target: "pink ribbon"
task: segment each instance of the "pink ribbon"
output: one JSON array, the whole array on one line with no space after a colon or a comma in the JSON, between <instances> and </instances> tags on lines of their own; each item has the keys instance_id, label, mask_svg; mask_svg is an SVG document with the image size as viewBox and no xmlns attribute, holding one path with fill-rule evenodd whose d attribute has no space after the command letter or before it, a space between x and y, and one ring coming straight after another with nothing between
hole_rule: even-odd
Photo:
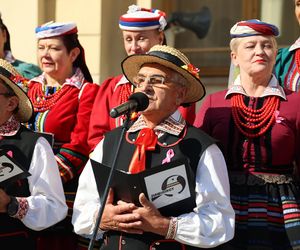
<instances>
[{"instance_id":1,"label":"pink ribbon","mask_svg":"<svg viewBox=\"0 0 300 250\"><path fill-rule=\"evenodd\" d=\"M280 123L284 120L286 120L284 118L279 116L279 112L277 109L275 112L274 110L275 119L276 123Z\"/></svg>"},{"instance_id":2,"label":"pink ribbon","mask_svg":"<svg viewBox=\"0 0 300 250\"><path fill-rule=\"evenodd\" d=\"M174 156L175 155L173 149L169 149L166 154L166 158L162 161L162 164L169 163Z\"/></svg>"}]
</instances>

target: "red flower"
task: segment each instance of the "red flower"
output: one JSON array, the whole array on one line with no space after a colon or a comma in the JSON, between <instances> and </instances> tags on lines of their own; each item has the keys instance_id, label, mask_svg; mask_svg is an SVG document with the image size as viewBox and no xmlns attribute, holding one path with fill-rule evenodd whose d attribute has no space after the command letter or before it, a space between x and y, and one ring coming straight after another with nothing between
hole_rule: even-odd
<instances>
[{"instance_id":1,"label":"red flower","mask_svg":"<svg viewBox=\"0 0 300 250\"><path fill-rule=\"evenodd\" d=\"M191 64L187 64L189 65L185 65L181 67L185 69L197 78L199 79L199 75L198 73L200 70L198 68Z\"/></svg>"}]
</instances>

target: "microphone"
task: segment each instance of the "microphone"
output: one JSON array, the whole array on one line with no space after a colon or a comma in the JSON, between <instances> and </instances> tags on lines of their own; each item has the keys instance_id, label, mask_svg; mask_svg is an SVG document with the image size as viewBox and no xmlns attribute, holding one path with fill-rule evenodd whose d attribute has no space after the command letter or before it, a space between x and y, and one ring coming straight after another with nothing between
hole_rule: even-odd
<instances>
[{"instance_id":1,"label":"microphone","mask_svg":"<svg viewBox=\"0 0 300 250\"><path fill-rule=\"evenodd\" d=\"M142 111L146 109L148 107L149 103L149 99L146 94L145 94L141 92L136 92L138 93L135 93L130 96L129 97L128 101L112 109L111 108L110 115L112 118L116 118L124 114L131 112Z\"/></svg>"}]
</instances>

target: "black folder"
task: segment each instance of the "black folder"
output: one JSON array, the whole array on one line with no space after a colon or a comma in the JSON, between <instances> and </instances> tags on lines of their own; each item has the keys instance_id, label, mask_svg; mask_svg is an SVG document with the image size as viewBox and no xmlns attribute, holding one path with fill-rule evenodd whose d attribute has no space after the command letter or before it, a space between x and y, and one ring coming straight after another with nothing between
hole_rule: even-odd
<instances>
[{"instance_id":1,"label":"black folder","mask_svg":"<svg viewBox=\"0 0 300 250\"><path fill-rule=\"evenodd\" d=\"M187 160L188 159L181 159L157 166L135 174L131 174L122 170L115 169L111 185L114 191L115 201L121 200L134 203L139 206L139 194L143 192L146 196L163 215L171 209L173 216L178 215L191 210L195 207L195 179L194 174ZM91 159L91 163L93 169L100 198L103 196L111 168Z\"/></svg>"}]
</instances>

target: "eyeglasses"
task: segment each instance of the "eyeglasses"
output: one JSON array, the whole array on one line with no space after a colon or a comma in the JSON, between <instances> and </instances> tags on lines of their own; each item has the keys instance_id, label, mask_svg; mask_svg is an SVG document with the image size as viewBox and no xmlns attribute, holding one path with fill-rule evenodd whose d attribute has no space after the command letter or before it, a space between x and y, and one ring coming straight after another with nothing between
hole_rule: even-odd
<instances>
[{"instance_id":1,"label":"eyeglasses","mask_svg":"<svg viewBox=\"0 0 300 250\"><path fill-rule=\"evenodd\" d=\"M168 80L165 77L157 75L150 76L146 76L138 75L133 78L134 85L139 88L142 87L145 82L152 86L157 86L165 84L165 82Z\"/></svg>"}]
</instances>

